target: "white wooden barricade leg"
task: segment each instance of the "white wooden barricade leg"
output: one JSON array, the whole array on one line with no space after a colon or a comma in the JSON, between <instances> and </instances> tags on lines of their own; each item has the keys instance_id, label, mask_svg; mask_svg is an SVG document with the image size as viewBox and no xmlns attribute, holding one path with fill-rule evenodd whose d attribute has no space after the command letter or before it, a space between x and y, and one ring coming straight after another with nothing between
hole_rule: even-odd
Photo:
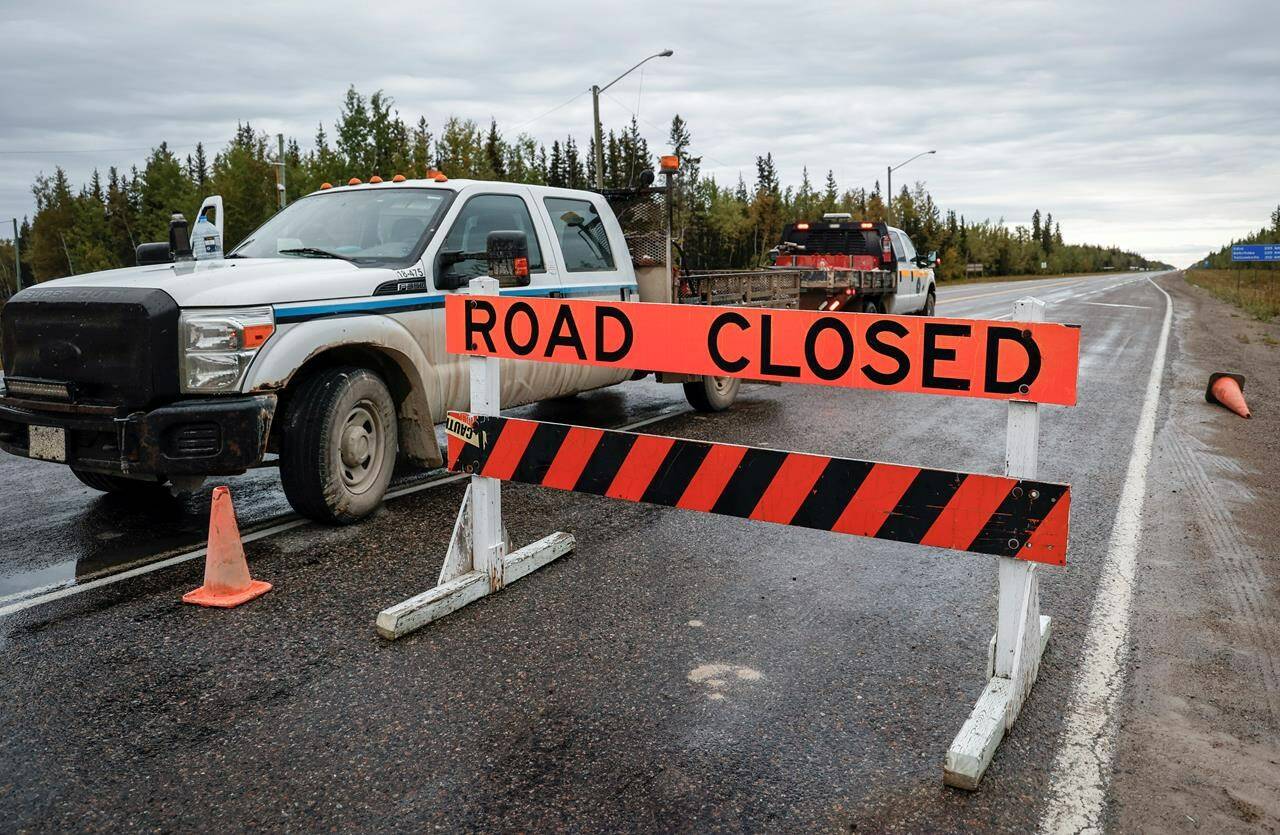
<instances>
[{"instance_id":1,"label":"white wooden barricade leg","mask_svg":"<svg viewBox=\"0 0 1280 835\"><path fill-rule=\"evenodd\" d=\"M500 480L473 475L466 490L454 528L446 558L435 587L380 612L376 621L377 632L385 638L396 639L504 587L574 549L575 539L570 533L556 532L510 554L509 540L502 522ZM469 357L470 372L471 412L478 415L500 415L501 393L498 357ZM475 295L498 295L499 283L494 278L482 277L470 281L469 293Z\"/></svg>"},{"instance_id":2,"label":"white wooden barricade leg","mask_svg":"<svg viewBox=\"0 0 1280 835\"><path fill-rule=\"evenodd\" d=\"M1006 557L997 557L999 586L997 627L988 652L987 676L989 680L974 709L947 751L944 766L944 783L959 788L976 789L1006 730L1011 728L1037 676L1040 659L1050 635L1051 618L1039 614L1037 564ZM1038 466L1039 404L1013 401L1009 402L1006 445L1006 475L1035 480ZM1025 297L1014 303L1012 322L1044 322L1045 302Z\"/></svg>"}]
</instances>

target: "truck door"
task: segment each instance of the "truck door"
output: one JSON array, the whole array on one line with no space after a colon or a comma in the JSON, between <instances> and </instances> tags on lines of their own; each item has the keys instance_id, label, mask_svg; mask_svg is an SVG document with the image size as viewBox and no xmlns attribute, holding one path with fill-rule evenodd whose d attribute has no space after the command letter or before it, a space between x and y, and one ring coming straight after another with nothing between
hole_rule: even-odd
<instances>
[{"instance_id":1,"label":"truck door","mask_svg":"<svg viewBox=\"0 0 1280 835\"><path fill-rule=\"evenodd\" d=\"M561 291L565 297L617 302L638 302L634 275L625 261L629 256L621 228L603 199L575 194L571 196L544 195L541 206L553 240L550 254L560 271ZM582 390L609 385L626 379L630 374L621 370L584 367L573 369L575 389Z\"/></svg>"},{"instance_id":2,"label":"truck door","mask_svg":"<svg viewBox=\"0 0 1280 835\"><path fill-rule=\"evenodd\" d=\"M459 252L479 255L485 252L488 234L493 231L519 230L525 232L528 242L530 282L525 286L517 286L514 279L504 280L500 291L503 296L556 296L562 290L558 272L548 258L549 244L543 223L535 223L536 210L528 190L521 187L495 184L464 198L436 251L434 276L455 275L468 279L487 275L487 262L482 256L444 264L439 257L439 252ZM432 409L469 409L469 378L467 357L444 352L445 323L443 309L431 311L434 318L426 335L430 348L426 351L438 375L437 391L431 401ZM563 394L549 377L557 365L502 359L501 364L502 406L509 407Z\"/></svg>"},{"instance_id":3,"label":"truck door","mask_svg":"<svg viewBox=\"0 0 1280 835\"><path fill-rule=\"evenodd\" d=\"M908 236L896 229L891 229L890 233L895 255L897 284L895 297L891 313L909 313L918 310L922 305L927 288L923 287L926 273L915 264L916 252Z\"/></svg>"}]
</instances>

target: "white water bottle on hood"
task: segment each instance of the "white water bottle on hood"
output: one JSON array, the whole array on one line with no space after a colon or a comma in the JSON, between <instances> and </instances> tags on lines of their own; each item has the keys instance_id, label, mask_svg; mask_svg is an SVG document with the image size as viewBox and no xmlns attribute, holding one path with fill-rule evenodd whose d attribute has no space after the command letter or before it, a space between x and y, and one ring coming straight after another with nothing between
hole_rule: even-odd
<instances>
[{"instance_id":1,"label":"white water bottle on hood","mask_svg":"<svg viewBox=\"0 0 1280 835\"><path fill-rule=\"evenodd\" d=\"M223 259L222 208L221 196L208 197L201 206L191 236L191 248L193 257L197 260Z\"/></svg>"}]
</instances>

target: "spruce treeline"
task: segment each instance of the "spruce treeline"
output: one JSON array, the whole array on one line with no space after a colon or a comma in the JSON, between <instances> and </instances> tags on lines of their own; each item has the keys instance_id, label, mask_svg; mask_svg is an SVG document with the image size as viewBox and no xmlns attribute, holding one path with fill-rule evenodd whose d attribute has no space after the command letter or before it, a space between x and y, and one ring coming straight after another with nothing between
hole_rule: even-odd
<instances>
[{"instance_id":1,"label":"spruce treeline","mask_svg":"<svg viewBox=\"0 0 1280 835\"><path fill-rule=\"evenodd\" d=\"M1232 262L1232 246L1239 244L1280 244L1280 204L1271 214L1270 223L1257 231L1238 240L1234 240L1206 257L1209 269L1263 269L1280 271L1280 262ZM1205 266L1202 261L1198 266Z\"/></svg>"},{"instance_id":2,"label":"spruce treeline","mask_svg":"<svg viewBox=\"0 0 1280 835\"><path fill-rule=\"evenodd\" d=\"M61 168L34 181L36 214L21 226L24 283L131 265L137 243L166 240L169 216L177 210L191 220L206 195L221 194L226 204L226 244L229 250L277 210L276 140L246 123L238 125L229 143L211 156L202 144L182 156L161 141L140 166L94 173L88 183L75 188ZM434 128L424 116L408 122L382 91L367 95L349 88L332 129L319 125L306 151L295 137L287 139L283 156L289 202L329 182L339 186L352 177L421 177L432 167L453 178L495 179L587 189L594 180L594 142L565 137L547 145L526 134L505 135L493 119L487 126L453 116ZM806 168L799 186L782 185L772 153L757 158L754 180L723 183L703 174L688 125L677 115L672 121L666 145L682 160L675 205L676 232L688 268L752 267L761 264L786 223L844 210L858 219L884 220L885 204L880 185L841 189L830 169L817 185ZM936 250L942 256L942 279L963 277L966 263L982 263L987 276L1039 272L1042 260L1051 274L1152 265L1140 256L1113 248L1064 244L1059 223L1037 211L1029 228L984 220L976 223L939 207L920 182L894 196L894 223L907 231L922 253ZM609 189L637 183L640 173L653 168L657 160L634 119L620 131L610 130L604 140L604 182ZM0 299L15 287L11 243L0 241Z\"/></svg>"}]
</instances>

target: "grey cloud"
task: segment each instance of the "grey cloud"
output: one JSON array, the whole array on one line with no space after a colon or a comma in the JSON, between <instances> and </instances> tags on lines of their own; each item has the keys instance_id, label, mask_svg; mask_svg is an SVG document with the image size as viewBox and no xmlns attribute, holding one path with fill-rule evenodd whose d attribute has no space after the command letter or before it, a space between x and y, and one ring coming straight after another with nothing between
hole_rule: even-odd
<instances>
[{"instance_id":1,"label":"grey cloud","mask_svg":"<svg viewBox=\"0 0 1280 835\"><path fill-rule=\"evenodd\" d=\"M0 60L7 83L0 92L0 151L50 149L39 154L0 154L0 216L31 212L30 179L60 163L79 182L96 167L141 163L145 150L52 153L65 150L138 148L164 140L184 152L200 140L216 149L241 120L309 142L319 121L331 126L346 85L385 90L408 119L423 113L436 126L450 113L483 121L494 115L509 132L661 47L677 52L619 83L601 105L608 123L622 125L639 103L642 131L658 146L673 112L688 119L706 170L726 182L754 176L754 155L772 151L786 181L798 183L804 165L817 182L832 168L843 186L870 185L892 164L928 147L940 152L896 174L895 182L925 179L938 202L967 215L1025 223L1035 208L1052 211L1070 239L1117 244L1181 264L1263 223L1280 197L1280 114L1272 103L1280 78L1280 55L1264 38L1280 24L1280 10L1273 1L1175 5L1165 2L847 3L683 2L679 4L500 2L443 5L391 0L365 6L333 2L222 3L193 10L160 2L36 4L3 4L7 47ZM541 139L589 132L590 101L585 96L524 128Z\"/></svg>"}]
</instances>

